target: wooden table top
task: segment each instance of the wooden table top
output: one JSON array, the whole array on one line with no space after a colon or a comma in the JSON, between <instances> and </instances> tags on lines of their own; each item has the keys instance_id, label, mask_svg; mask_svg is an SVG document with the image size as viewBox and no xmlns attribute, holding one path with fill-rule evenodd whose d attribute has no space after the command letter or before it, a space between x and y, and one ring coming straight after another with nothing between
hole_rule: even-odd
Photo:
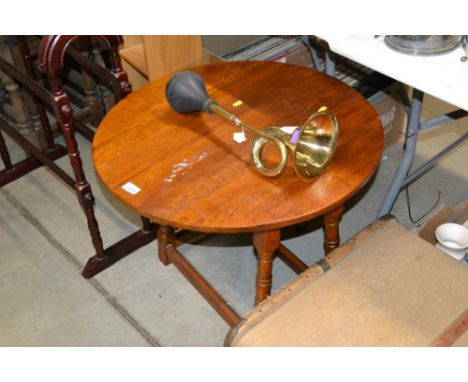
<instances>
[{"instance_id":1,"label":"wooden table top","mask_svg":"<svg viewBox=\"0 0 468 382\"><path fill-rule=\"evenodd\" d=\"M292 155L289 155L287 168L276 178L266 178L256 171L249 157L252 134L246 133L248 141L240 144L233 141L232 136L239 129L218 116L204 113L179 114L172 110L165 99L165 85L171 75L154 81L123 99L108 113L97 130L93 144L93 160L99 177L116 197L139 214L161 224L203 232L256 232L279 228L305 221L325 213L342 204L364 185L378 165L383 147L383 132L377 113L360 94L336 79L307 68L280 63L250 61L218 63L190 69L199 72L207 84L208 94L224 108L257 129L272 126L301 126L320 106L325 106L336 115L339 125L339 140L334 156L325 171L308 183L299 180L294 172ZM142 190L133 195L121 188L129 181ZM243 101L239 107L232 106L238 100Z\"/></svg>"}]
</instances>

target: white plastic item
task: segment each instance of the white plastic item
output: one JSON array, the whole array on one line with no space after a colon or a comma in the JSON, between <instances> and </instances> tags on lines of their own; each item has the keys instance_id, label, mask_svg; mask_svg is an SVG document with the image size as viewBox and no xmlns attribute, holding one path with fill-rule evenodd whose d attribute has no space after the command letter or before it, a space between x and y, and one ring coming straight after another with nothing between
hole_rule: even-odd
<instances>
[{"instance_id":1,"label":"white plastic item","mask_svg":"<svg viewBox=\"0 0 468 382\"><path fill-rule=\"evenodd\" d=\"M464 249L468 247L468 228L467 228L460 224L452 223L445 223L439 226L438 226L435 232L435 236L440 244L450 249L456 250L460 250Z\"/></svg>"},{"instance_id":2,"label":"white plastic item","mask_svg":"<svg viewBox=\"0 0 468 382\"><path fill-rule=\"evenodd\" d=\"M437 243L436 246L439 249L449 255L455 259L459 261L463 259L464 258L466 253L465 249L457 250L446 247L439 243Z\"/></svg>"}]
</instances>

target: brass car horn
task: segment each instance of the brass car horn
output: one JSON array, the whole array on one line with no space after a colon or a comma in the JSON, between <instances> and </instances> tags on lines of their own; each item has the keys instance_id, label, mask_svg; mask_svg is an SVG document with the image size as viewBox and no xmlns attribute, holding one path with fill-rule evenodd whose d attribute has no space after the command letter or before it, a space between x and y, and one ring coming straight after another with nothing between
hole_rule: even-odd
<instances>
[{"instance_id":1,"label":"brass car horn","mask_svg":"<svg viewBox=\"0 0 468 382\"><path fill-rule=\"evenodd\" d=\"M259 130L253 128L219 106L216 101L210 98L207 93L205 83L199 74L189 71L182 71L173 76L166 85L166 98L170 105L176 112L183 113L197 112L201 111L217 114L234 124L256 134L251 146L250 156L257 171L266 176L273 177L281 173L287 163L287 151L289 150L294 158L294 166L297 176L304 181L308 181L324 169L333 155L336 147L338 136L338 124L335 115L324 108L312 114L303 126L295 129L292 133L288 133L277 127L269 127ZM265 145L269 140L278 146L281 156L280 162L276 168L267 168L262 161L262 152Z\"/></svg>"}]
</instances>

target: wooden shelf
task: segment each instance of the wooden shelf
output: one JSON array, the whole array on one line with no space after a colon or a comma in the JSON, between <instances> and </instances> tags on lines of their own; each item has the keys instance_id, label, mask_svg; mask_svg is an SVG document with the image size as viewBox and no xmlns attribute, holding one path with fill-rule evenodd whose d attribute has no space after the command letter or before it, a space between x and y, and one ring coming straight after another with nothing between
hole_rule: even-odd
<instances>
[{"instance_id":1,"label":"wooden shelf","mask_svg":"<svg viewBox=\"0 0 468 382\"><path fill-rule=\"evenodd\" d=\"M146 64L144 48L142 43L120 50L120 54L123 59L140 73L146 77L148 77L148 72Z\"/></svg>"},{"instance_id":2,"label":"wooden shelf","mask_svg":"<svg viewBox=\"0 0 468 382\"><path fill-rule=\"evenodd\" d=\"M218 61L215 57L202 49L201 35L192 35L184 36L180 35L174 36L166 35L162 36L152 35L147 36L124 36L124 45L120 51L124 68L127 72L134 90L138 89L147 83L169 73L210 62Z\"/></svg>"},{"instance_id":3,"label":"wooden shelf","mask_svg":"<svg viewBox=\"0 0 468 382\"><path fill-rule=\"evenodd\" d=\"M194 66L204 64L201 41L201 36L166 36L142 36L143 45L149 81L154 80L166 74Z\"/></svg>"}]
</instances>

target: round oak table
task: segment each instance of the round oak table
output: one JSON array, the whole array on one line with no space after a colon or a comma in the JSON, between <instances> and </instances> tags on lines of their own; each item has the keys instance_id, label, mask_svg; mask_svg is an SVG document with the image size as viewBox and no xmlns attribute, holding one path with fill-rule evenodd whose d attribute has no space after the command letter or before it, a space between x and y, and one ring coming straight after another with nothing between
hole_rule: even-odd
<instances>
[{"instance_id":1,"label":"round oak table","mask_svg":"<svg viewBox=\"0 0 468 382\"><path fill-rule=\"evenodd\" d=\"M120 101L107 115L98 128L93 143L93 159L98 175L111 193L137 213L161 224L158 234L158 255L163 264L174 263L230 325L234 325L240 318L183 257L176 249L173 228L212 233L252 232L258 263L255 303L263 300L270 294L272 262L275 254L298 272L307 267L280 243L280 229L324 215L325 247L326 254L339 245L338 225L344 203L366 183L378 165L383 145L383 130L376 112L359 93L336 79L307 68L280 63L250 61L218 63L192 68L205 79L208 93L222 107L257 129L273 126L300 126L320 107L325 106L336 115L339 125L339 137L335 154L323 173L306 183L298 179L294 172L291 155L285 170L275 178L264 177L256 171L249 157L252 135L246 131L248 141L240 144L231 139L239 129L220 117L203 113L179 114L172 110L165 99L165 86L171 75L152 82Z\"/></svg>"}]
</instances>

